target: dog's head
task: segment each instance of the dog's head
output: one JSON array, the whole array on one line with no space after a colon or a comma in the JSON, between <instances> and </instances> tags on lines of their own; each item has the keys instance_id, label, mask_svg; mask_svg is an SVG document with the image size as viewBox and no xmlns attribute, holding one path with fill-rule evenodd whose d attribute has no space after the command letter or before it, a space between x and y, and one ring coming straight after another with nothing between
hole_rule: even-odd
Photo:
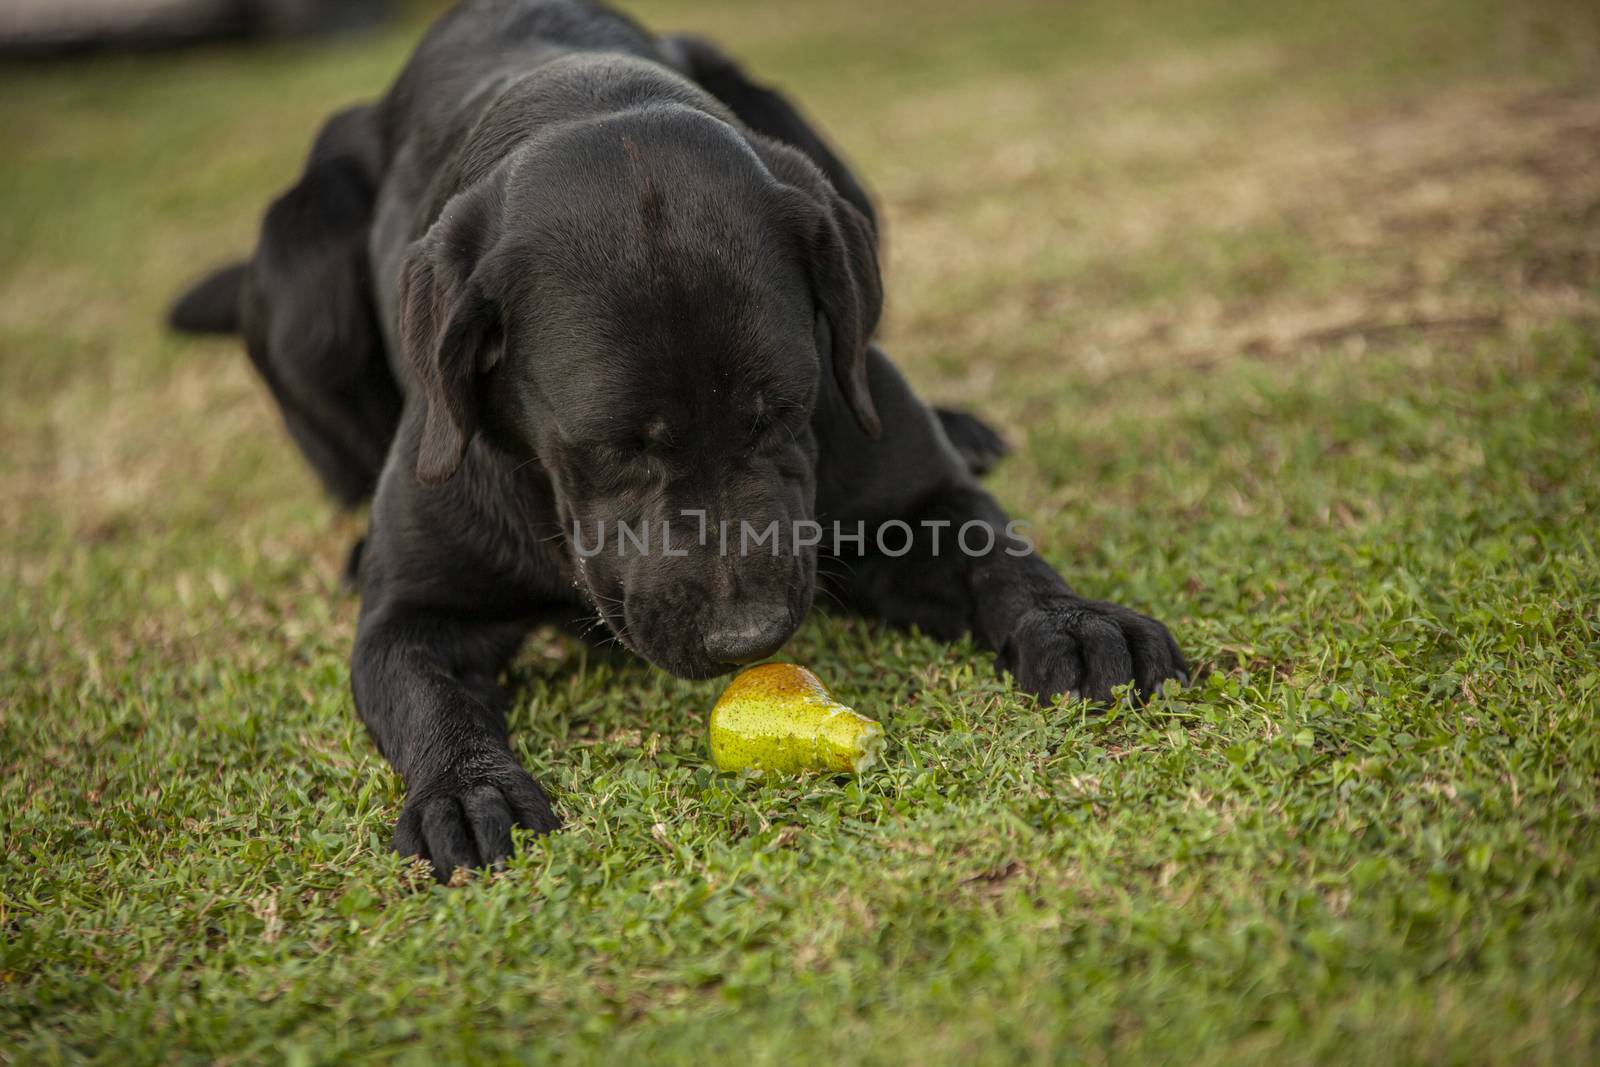
<instances>
[{"instance_id":1,"label":"dog's head","mask_svg":"<svg viewBox=\"0 0 1600 1067\"><path fill-rule=\"evenodd\" d=\"M474 434L518 458L536 459L548 473L579 584L603 619L632 650L677 675L702 678L776 652L809 610L815 582L815 550L795 542L814 512L816 448L812 424L822 390L835 390L864 432L876 437L879 424L867 386L866 348L882 307L873 228L802 156L786 147L757 141L712 116L685 108L662 108L642 116L610 118L562 130L526 148L452 200L409 255L402 287L401 336L427 409L415 475L426 486L452 478Z\"/></svg>"}]
</instances>

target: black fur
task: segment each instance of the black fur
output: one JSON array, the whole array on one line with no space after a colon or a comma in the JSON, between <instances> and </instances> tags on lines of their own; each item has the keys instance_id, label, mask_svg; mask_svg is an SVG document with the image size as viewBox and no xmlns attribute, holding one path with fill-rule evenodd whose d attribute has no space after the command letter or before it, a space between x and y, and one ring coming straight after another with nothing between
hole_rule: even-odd
<instances>
[{"instance_id":1,"label":"black fur","mask_svg":"<svg viewBox=\"0 0 1600 1067\"><path fill-rule=\"evenodd\" d=\"M1007 515L972 478L1006 451L998 434L970 415L925 407L871 340L882 305L874 214L860 183L782 96L758 86L703 39L652 37L623 16L578 0L484 0L458 5L432 28L383 100L337 114L321 132L301 180L269 208L254 257L233 283L245 342L302 450L337 499L353 504L375 491L367 543L351 561L363 602L351 673L358 712L408 788L394 846L431 860L439 877L505 857L514 825L545 832L558 824L546 797L510 754L499 675L532 624L589 610L635 653L679 676L704 678L776 652L812 606L820 552L790 535L796 519L874 531L890 521L909 522L914 542L905 556L871 553L825 569L841 600L865 613L949 639L972 631L1030 693L1110 699L1112 687L1132 681L1145 694L1187 670L1166 628L1131 610L1083 599L1007 530ZM573 534L622 521L669 529L681 554L580 555ZM722 553L715 532L720 521L780 524L778 552ZM179 307L225 306L227 283L209 279ZM964 522L992 537L975 555L951 549ZM221 322L220 314L173 313L178 325Z\"/></svg>"},{"instance_id":2,"label":"black fur","mask_svg":"<svg viewBox=\"0 0 1600 1067\"><path fill-rule=\"evenodd\" d=\"M235 263L220 269L194 285L170 309L168 321L172 329L195 334L216 333L230 335L240 331L240 299L248 269L248 263Z\"/></svg>"}]
</instances>

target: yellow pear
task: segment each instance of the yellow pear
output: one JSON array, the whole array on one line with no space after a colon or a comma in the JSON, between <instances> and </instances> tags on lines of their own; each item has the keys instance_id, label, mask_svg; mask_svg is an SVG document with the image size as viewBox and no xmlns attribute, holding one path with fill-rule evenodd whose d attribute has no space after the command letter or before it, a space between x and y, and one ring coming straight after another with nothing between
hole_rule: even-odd
<instances>
[{"instance_id":1,"label":"yellow pear","mask_svg":"<svg viewBox=\"0 0 1600 1067\"><path fill-rule=\"evenodd\" d=\"M885 740L882 726L833 699L818 677L799 665L774 663L749 668L735 677L714 706L710 719L710 742L714 764L722 771L749 769L781 773L818 772L862 774L876 762Z\"/></svg>"}]
</instances>

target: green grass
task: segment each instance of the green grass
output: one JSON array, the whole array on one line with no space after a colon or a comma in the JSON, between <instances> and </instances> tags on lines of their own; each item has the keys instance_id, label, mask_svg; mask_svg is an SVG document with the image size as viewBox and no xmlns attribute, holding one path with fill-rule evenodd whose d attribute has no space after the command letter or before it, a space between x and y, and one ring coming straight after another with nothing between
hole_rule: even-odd
<instances>
[{"instance_id":1,"label":"green grass","mask_svg":"<svg viewBox=\"0 0 1600 1067\"><path fill-rule=\"evenodd\" d=\"M1079 588L1162 616L1206 676L1146 709L1038 708L1016 696L981 653L839 617L813 619L788 651L890 730L886 766L862 780L764 781L712 773L703 719L717 692L536 634L514 673L513 742L569 823L492 878L444 891L386 851L400 789L353 717L345 668L355 606L335 591L342 551L360 526L322 501L236 347L163 336L162 306L191 274L245 248L264 200L291 178L319 115L382 89L424 17L363 40L0 71L0 492L0 931L0 1063L403 1060L645 1063L1292 1062L1572 1063L1600 1061L1600 474L1600 19L1583 3L1008 3L816 2L805 13L726 0L653 1L636 9L656 26L706 29L805 100L875 183L889 218L890 348L929 397L976 406L1011 428L1018 451L992 481Z\"/></svg>"}]
</instances>

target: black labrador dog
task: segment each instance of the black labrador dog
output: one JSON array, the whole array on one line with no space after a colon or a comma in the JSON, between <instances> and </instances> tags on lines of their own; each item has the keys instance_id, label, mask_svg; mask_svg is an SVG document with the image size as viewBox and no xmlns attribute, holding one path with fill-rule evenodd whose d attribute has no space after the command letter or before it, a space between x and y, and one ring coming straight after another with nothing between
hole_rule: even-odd
<instances>
[{"instance_id":1,"label":"black labrador dog","mask_svg":"<svg viewBox=\"0 0 1600 1067\"><path fill-rule=\"evenodd\" d=\"M1079 597L1027 543L974 476L1004 448L974 416L926 407L872 341L882 302L873 209L859 182L791 105L701 39L652 36L623 15L584 0L466 0L435 23L383 99L335 114L320 131L301 179L268 208L253 259L204 280L172 310L179 329L240 331L295 440L330 492L345 505L373 498L369 535L358 559L362 609L351 669L356 708L408 789L394 847L429 860L440 878L508 856L514 827L547 832L559 824L545 795L510 752L500 675L532 625L588 612L637 655L678 676L702 679L775 654L807 614L820 579L850 608L948 640L971 631L1030 694L1107 700L1125 682L1147 695L1188 669L1167 629L1141 613Z\"/></svg>"}]
</instances>

